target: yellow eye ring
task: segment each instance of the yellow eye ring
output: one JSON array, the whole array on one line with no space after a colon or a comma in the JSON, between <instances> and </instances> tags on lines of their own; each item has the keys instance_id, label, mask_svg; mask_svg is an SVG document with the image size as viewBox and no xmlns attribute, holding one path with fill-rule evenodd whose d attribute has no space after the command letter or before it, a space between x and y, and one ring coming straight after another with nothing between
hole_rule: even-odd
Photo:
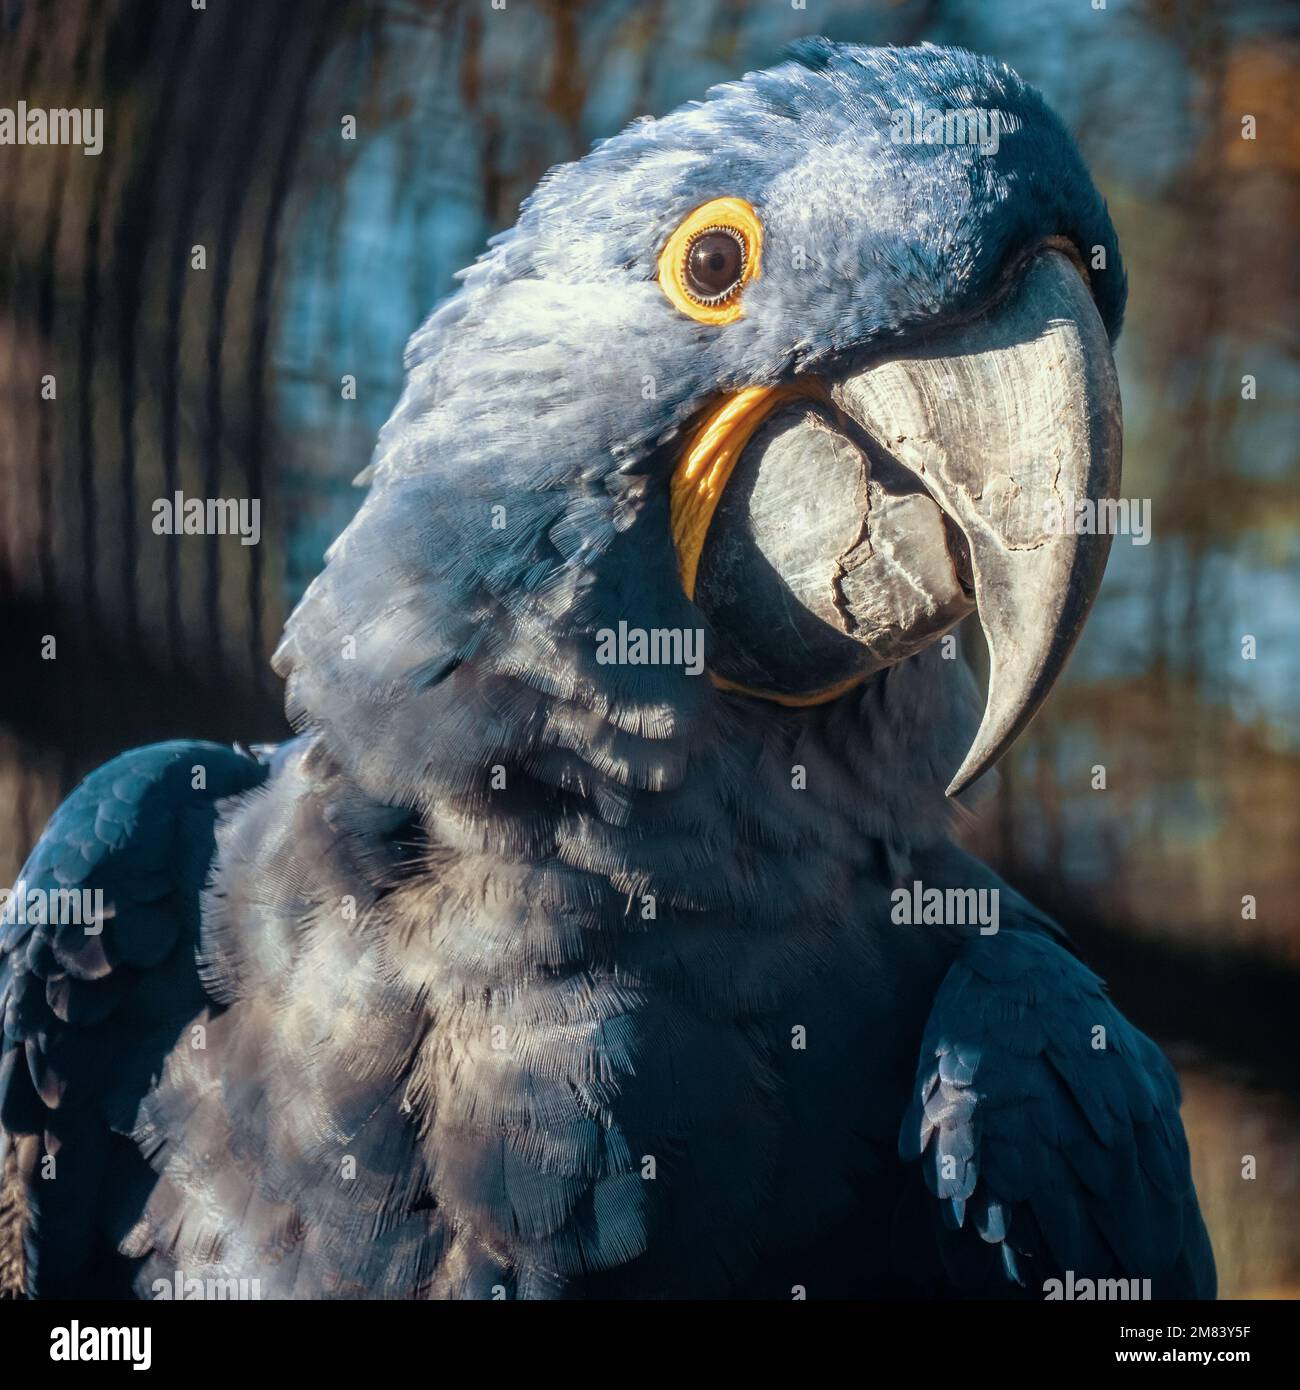
<instances>
[{"instance_id":1,"label":"yellow eye ring","mask_svg":"<svg viewBox=\"0 0 1300 1390\"><path fill-rule=\"evenodd\" d=\"M690 213L668 239L658 258L658 284L673 306L697 322L708 324L726 324L741 318L743 311L741 296L745 285L759 276L762 245L762 227L754 208L741 198L725 197L710 201ZM704 293L690 285L689 270L692 254L706 237L734 238L739 248L739 266L732 283L720 293Z\"/></svg>"}]
</instances>

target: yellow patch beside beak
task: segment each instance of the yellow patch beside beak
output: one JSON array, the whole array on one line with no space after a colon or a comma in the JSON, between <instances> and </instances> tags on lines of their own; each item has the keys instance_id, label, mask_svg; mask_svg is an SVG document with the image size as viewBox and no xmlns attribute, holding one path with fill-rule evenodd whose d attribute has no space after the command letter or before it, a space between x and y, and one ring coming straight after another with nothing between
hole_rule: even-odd
<instances>
[{"instance_id":1,"label":"yellow patch beside beak","mask_svg":"<svg viewBox=\"0 0 1300 1390\"><path fill-rule=\"evenodd\" d=\"M693 599L700 555L714 513L737 461L755 432L771 411L790 400L807 396L815 392L791 386L751 387L729 397L705 414L691 435L670 483L671 525L682 584L687 596Z\"/></svg>"},{"instance_id":2,"label":"yellow patch beside beak","mask_svg":"<svg viewBox=\"0 0 1300 1390\"><path fill-rule=\"evenodd\" d=\"M727 398L706 413L691 434L670 484L670 512L672 533L681 581L687 598L694 599L699 562L710 525L723 492L742 453L764 420L776 409L794 399L827 399L823 388L813 380L805 384L747 388ZM828 702L861 682L864 677L856 676L823 691L799 696L751 689L709 672L715 686L792 707L812 706Z\"/></svg>"}]
</instances>

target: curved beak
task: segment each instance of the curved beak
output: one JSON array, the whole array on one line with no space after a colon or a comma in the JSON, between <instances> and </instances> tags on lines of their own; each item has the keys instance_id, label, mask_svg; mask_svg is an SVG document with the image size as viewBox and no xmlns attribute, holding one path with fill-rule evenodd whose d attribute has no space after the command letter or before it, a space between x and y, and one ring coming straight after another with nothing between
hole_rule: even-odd
<instances>
[{"instance_id":1,"label":"curved beak","mask_svg":"<svg viewBox=\"0 0 1300 1390\"><path fill-rule=\"evenodd\" d=\"M924 353L880 360L831 384L832 399L891 459L914 476L948 519L949 547L957 574L972 593L990 652L989 691L982 724L947 793L957 795L997 761L1033 717L1059 675L1077 639L1102 579L1111 539L1096 523L1098 503L1118 496L1121 461L1121 417L1118 385L1107 334L1079 269L1070 256L1045 248L1030 261L1010 293L982 316L929 343Z\"/></svg>"}]
</instances>

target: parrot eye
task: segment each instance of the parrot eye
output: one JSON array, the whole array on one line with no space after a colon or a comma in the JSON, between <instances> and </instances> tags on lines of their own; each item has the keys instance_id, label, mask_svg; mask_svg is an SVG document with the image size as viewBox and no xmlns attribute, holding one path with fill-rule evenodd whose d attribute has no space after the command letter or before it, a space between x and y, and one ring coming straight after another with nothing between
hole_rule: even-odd
<instances>
[{"instance_id":1,"label":"parrot eye","mask_svg":"<svg viewBox=\"0 0 1300 1390\"><path fill-rule=\"evenodd\" d=\"M697 234L690 243L686 255L683 276L687 291L700 302L706 304L717 304L727 299L741 287L747 256L746 248L739 234L730 228L714 227Z\"/></svg>"},{"instance_id":2,"label":"parrot eye","mask_svg":"<svg viewBox=\"0 0 1300 1390\"><path fill-rule=\"evenodd\" d=\"M758 276L762 239L761 225L753 207L742 199L728 197L716 199L694 210L679 226L662 249L658 263L658 283L674 307L697 322L709 324L728 324L742 315L741 295L746 284Z\"/></svg>"}]
</instances>

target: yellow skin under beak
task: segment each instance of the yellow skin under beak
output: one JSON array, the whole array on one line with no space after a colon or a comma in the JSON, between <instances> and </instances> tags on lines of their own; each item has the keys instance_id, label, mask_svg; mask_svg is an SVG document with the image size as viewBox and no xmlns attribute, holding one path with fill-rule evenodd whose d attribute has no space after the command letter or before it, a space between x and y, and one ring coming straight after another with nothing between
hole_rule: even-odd
<instances>
[{"instance_id":1,"label":"yellow skin under beak","mask_svg":"<svg viewBox=\"0 0 1300 1390\"><path fill-rule=\"evenodd\" d=\"M826 399L824 390L814 381L806 384L747 388L726 398L705 413L691 435L670 483L671 526L681 581L687 597L693 600L700 557L716 508L738 460L758 428L773 410L795 399ZM854 676L823 691L807 695L790 695L753 689L731 681L710 671L709 677L718 688L764 699L789 707L806 707L827 703L862 682L865 676Z\"/></svg>"}]
</instances>

